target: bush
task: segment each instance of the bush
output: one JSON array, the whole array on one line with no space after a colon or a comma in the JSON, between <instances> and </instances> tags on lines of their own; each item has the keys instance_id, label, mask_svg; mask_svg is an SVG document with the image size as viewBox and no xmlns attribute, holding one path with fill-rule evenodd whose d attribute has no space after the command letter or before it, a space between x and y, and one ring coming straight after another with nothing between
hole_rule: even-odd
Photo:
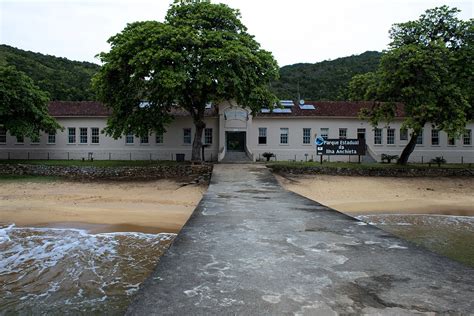
<instances>
[{"instance_id":1,"label":"bush","mask_svg":"<svg viewBox=\"0 0 474 316\"><path fill-rule=\"evenodd\" d=\"M445 164L446 162L446 160L442 157L436 157L433 159L431 159L430 163L434 163L438 165L439 168L442 165L440 164Z\"/></svg>"},{"instance_id":2,"label":"bush","mask_svg":"<svg viewBox=\"0 0 474 316\"><path fill-rule=\"evenodd\" d=\"M392 160L398 160L399 158L399 156L398 155L394 155L382 154L381 157L382 163L387 162L387 163L391 163Z\"/></svg>"},{"instance_id":3,"label":"bush","mask_svg":"<svg viewBox=\"0 0 474 316\"><path fill-rule=\"evenodd\" d=\"M267 163L269 161L271 160L269 159L276 156L272 153L270 152L265 152L261 155L265 158L266 158Z\"/></svg>"}]
</instances>

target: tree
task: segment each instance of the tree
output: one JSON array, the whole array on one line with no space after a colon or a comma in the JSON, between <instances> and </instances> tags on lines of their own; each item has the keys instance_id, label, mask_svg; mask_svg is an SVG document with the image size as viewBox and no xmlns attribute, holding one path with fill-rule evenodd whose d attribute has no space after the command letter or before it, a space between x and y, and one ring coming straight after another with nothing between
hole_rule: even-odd
<instances>
[{"instance_id":1,"label":"tree","mask_svg":"<svg viewBox=\"0 0 474 316\"><path fill-rule=\"evenodd\" d=\"M395 115L397 102L403 102L405 118L402 127L412 129L410 140L400 156L398 164L406 164L416 145L416 139L426 123L430 123L438 129L446 131L450 136L457 136L464 131L473 104L472 89L474 68L473 49L474 20L462 21L457 18L458 9L443 6L428 10L417 20L394 25L390 31L391 42L388 50L384 52L377 71L366 75L354 77L349 86L351 97L374 101L374 106L361 112L362 117L368 118L374 127L381 121L391 122Z\"/></svg>"},{"instance_id":2,"label":"tree","mask_svg":"<svg viewBox=\"0 0 474 316\"><path fill-rule=\"evenodd\" d=\"M98 54L104 64L92 82L101 101L113 110L106 129L107 134L117 138L124 134L133 133L139 136L148 135L151 131L162 133L173 118L171 110L179 106L188 111L193 119L196 129L192 150L192 161L201 161L202 134L205 127L204 114L206 105L210 102L216 103L226 100L234 100L256 112L262 107L272 107L278 100L269 89L269 83L278 76L279 68L271 53L262 49L241 22L239 11L222 4L215 4L202 0L181 0L171 5L163 23L155 21L137 22L129 24L122 32L110 38L111 50L107 53Z\"/></svg>"},{"instance_id":3,"label":"tree","mask_svg":"<svg viewBox=\"0 0 474 316\"><path fill-rule=\"evenodd\" d=\"M48 110L48 95L39 89L27 75L18 71L13 67L0 67L0 124L10 132L10 134L17 136L38 137L40 131L50 132L61 128L54 118L49 115Z\"/></svg>"}]
</instances>

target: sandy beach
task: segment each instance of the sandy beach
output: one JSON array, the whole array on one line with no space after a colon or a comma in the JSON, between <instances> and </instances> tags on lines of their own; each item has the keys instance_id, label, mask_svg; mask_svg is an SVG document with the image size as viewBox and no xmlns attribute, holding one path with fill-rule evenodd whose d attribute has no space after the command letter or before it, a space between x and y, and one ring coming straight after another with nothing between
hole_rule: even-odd
<instances>
[{"instance_id":1,"label":"sandy beach","mask_svg":"<svg viewBox=\"0 0 474 316\"><path fill-rule=\"evenodd\" d=\"M206 189L204 185L183 185L182 181L162 180L150 182L91 182L83 183L70 181L56 180L58 181L35 182L1 181L0 186L0 223L5 224L14 223L18 226L85 228L92 232L109 232L132 231L151 233L167 232L174 233L178 232L190 216Z\"/></svg>"},{"instance_id":2,"label":"sandy beach","mask_svg":"<svg viewBox=\"0 0 474 316\"><path fill-rule=\"evenodd\" d=\"M474 216L474 178L403 178L381 177L355 177L320 175L310 175L300 176L287 175L276 177L285 188L342 212L354 215L391 213L434 214Z\"/></svg>"}]
</instances>

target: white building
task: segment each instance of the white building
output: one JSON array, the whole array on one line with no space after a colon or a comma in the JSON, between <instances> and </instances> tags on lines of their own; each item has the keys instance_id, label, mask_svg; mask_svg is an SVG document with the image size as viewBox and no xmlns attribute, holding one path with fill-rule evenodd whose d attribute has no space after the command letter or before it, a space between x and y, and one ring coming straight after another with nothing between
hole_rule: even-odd
<instances>
[{"instance_id":1,"label":"white building","mask_svg":"<svg viewBox=\"0 0 474 316\"><path fill-rule=\"evenodd\" d=\"M240 152L255 161L261 158L264 152L270 152L276 155L276 160L320 160L315 151L315 135L331 138L366 138L367 155L363 160L374 159L380 161L382 154L400 155L409 139L409 131L401 130L402 114L401 110L394 121L374 129L369 123L358 118L359 110L371 104L362 102L307 102L299 104L284 100L282 109L277 109L272 112L265 110L254 116L246 110L230 102L225 102L206 110L205 127L203 142L208 145L205 149L205 160L221 161L232 152ZM67 102L55 101L50 103L50 112L65 129L54 134L41 134L38 140L11 136L4 128L0 127L0 159L80 159L85 158L121 160L174 160L178 158L190 159L195 129L191 117L183 111L175 111L175 121L169 125L164 135L151 134L146 139L128 135L116 140L101 133L107 122L108 111L100 102ZM411 162L427 162L432 158L442 156L450 163L474 163L473 136L474 122L469 122L463 136L457 139L449 138L445 132L439 131L427 124L424 128L414 152L410 157ZM337 161L357 161L358 157L350 156L323 156L324 160Z\"/></svg>"}]
</instances>

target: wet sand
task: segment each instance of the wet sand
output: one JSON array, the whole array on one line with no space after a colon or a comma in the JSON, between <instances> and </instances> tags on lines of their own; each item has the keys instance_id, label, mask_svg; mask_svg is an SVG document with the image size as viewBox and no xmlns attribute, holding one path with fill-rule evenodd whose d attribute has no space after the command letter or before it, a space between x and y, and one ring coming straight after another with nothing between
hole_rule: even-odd
<instances>
[{"instance_id":1,"label":"wet sand","mask_svg":"<svg viewBox=\"0 0 474 316\"><path fill-rule=\"evenodd\" d=\"M0 223L7 224L14 223L18 226L76 228L85 229L93 233L112 232L176 233L181 229L197 205L206 189L205 185L187 185L183 182L168 180L161 180L149 182L92 182L84 183L60 180L48 182L20 182L12 180L0 182Z\"/></svg>"},{"instance_id":2,"label":"wet sand","mask_svg":"<svg viewBox=\"0 0 474 316\"><path fill-rule=\"evenodd\" d=\"M276 177L285 188L337 210L352 215L397 213L402 214L406 213L415 214L436 214L470 216L474 216L474 178L406 178L384 177L355 177L320 175L307 175L303 176L285 175Z\"/></svg>"}]
</instances>

